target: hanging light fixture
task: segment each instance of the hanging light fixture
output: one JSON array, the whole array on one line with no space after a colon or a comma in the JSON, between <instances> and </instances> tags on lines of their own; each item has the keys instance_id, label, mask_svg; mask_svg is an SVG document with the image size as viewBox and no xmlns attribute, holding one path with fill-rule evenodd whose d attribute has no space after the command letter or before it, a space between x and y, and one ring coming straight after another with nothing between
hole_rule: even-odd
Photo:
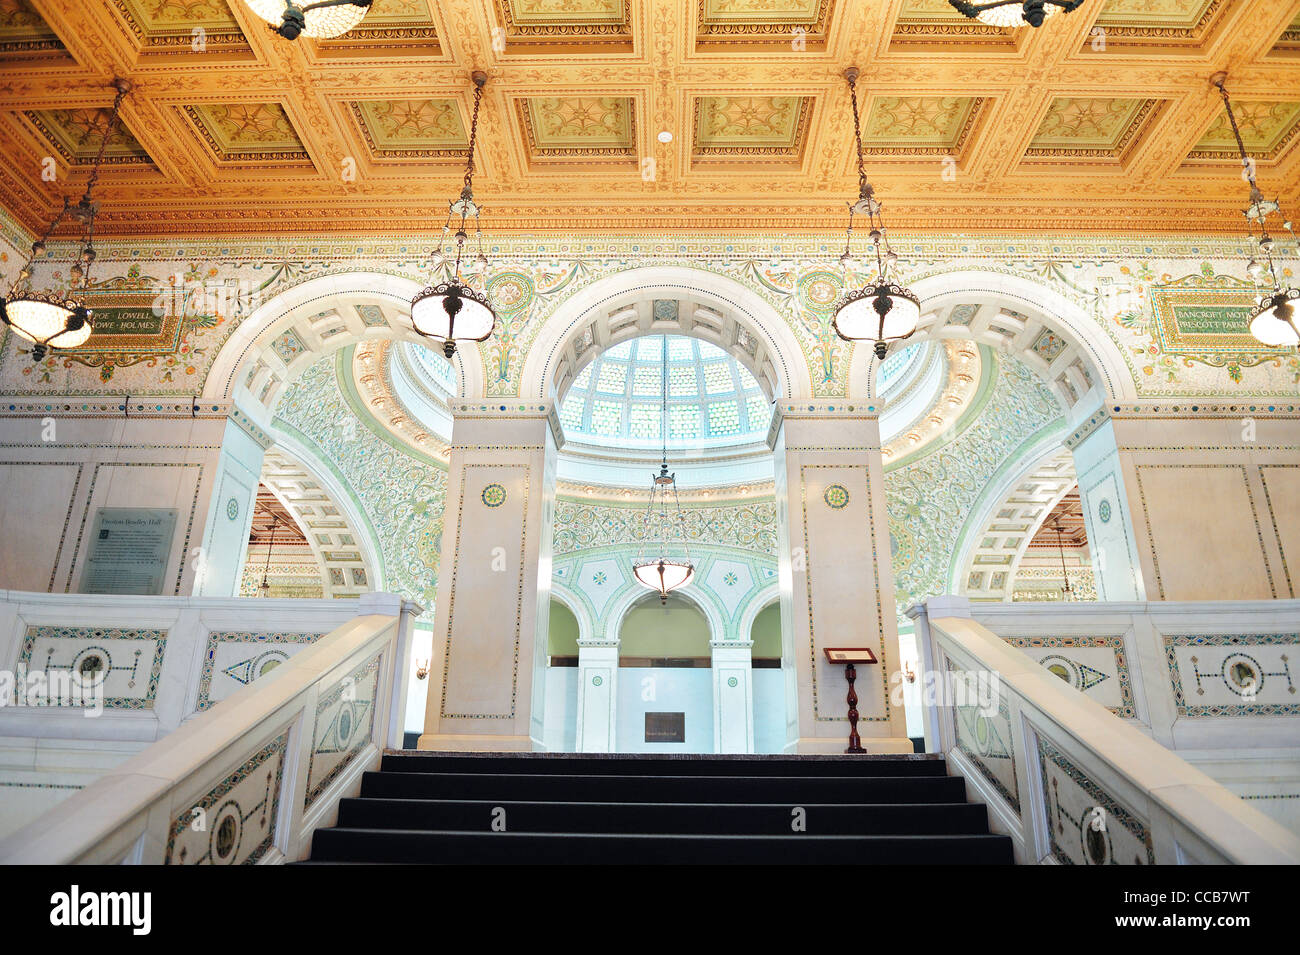
<instances>
[{"instance_id":1,"label":"hanging light fixture","mask_svg":"<svg viewBox=\"0 0 1300 955\"><path fill-rule=\"evenodd\" d=\"M1061 12L1071 12L1082 4L1084 0L994 0L982 3L972 3L965 0L949 0L950 5L963 15L990 26L1007 28L1027 25L1037 28L1046 20Z\"/></svg>"},{"instance_id":2,"label":"hanging light fixture","mask_svg":"<svg viewBox=\"0 0 1300 955\"><path fill-rule=\"evenodd\" d=\"M76 348L85 343L93 331L93 312L85 306L84 295L90 284L90 270L96 256L93 246L94 222L98 207L92 198L107 145L117 127L121 102L131 89L131 83L117 78L113 84L116 94L85 192L75 206L65 197L62 209L54 218L42 236L33 243L29 257L11 286L8 295L0 299L0 320L22 338L32 343L31 355L34 361L40 362L50 349ZM82 227L79 248L70 268L70 283L66 293L33 290L30 282L35 260L44 256L48 242L55 229L69 215L79 220Z\"/></svg>"},{"instance_id":3,"label":"hanging light fixture","mask_svg":"<svg viewBox=\"0 0 1300 955\"><path fill-rule=\"evenodd\" d=\"M329 39L341 36L356 27L370 10L373 0L320 0L316 2L301 3L290 0L246 0L248 6L255 15L271 24L272 31L291 41L302 35L315 39Z\"/></svg>"},{"instance_id":4,"label":"hanging light fixture","mask_svg":"<svg viewBox=\"0 0 1300 955\"><path fill-rule=\"evenodd\" d=\"M1074 594L1069 580L1063 548L1063 529L1061 525L1061 520L1058 514L1054 520L1053 530L1055 530L1058 540L1058 551L1061 564L1064 581L1062 596L1062 601L1068 601L1074 599Z\"/></svg>"},{"instance_id":5,"label":"hanging light fixture","mask_svg":"<svg viewBox=\"0 0 1300 955\"><path fill-rule=\"evenodd\" d=\"M649 499L644 521L644 533L633 567L634 576L643 585L659 593L662 604L666 604L668 593L685 585L692 579L694 572L686 539L684 516L681 510L674 474L668 474L666 451L668 427L667 402L667 336L662 337L662 383L661 434L663 446L660 472L652 477ZM668 531L674 521L681 531L684 557L669 556L667 552ZM659 556L646 557L646 545L657 521ZM670 517L669 491L674 515Z\"/></svg>"},{"instance_id":6,"label":"hanging light fixture","mask_svg":"<svg viewBox=\"0 0 1300 955\"><path fill-rule=\"evenodd\" d=\"M451 280L422 290L412 301L411 316L414 329L423 336L442 341L444 354L449 360L455 353L457 340L481 342L490 337L495 328L496 316L485 295L474 290L461 278L461 263L468 236L467 227L469 219L474 219L477 248L476 265L481 269L486 268L487 260L482 251L482 233L479 221L479 211L472 194L473 158L481 97L487 80L486 73L476 71L472 75L475 86L474 103L463 187L458 199L449 204L448 217L442 229L443 242L451 231L453 219L460 217L455 233L456 247L455 263ZM444 257L441 242L438 256Z\"/></svg>"},{"instance_id":7,"label":"hanging light fixture","mask_svg":"<svg viewBox=\"0 0 1300 955\"><path fill-rule=\"evenodd\" d=\"M267 548L263 579L259 588L261 597L270 597L271 587L269 581L269 569L276 530L278 526L278 515L268 509L272 517L271 533Z\"/></svg>"},{"instance_id":8,"label":"hanging light fixture","mask_svg":"<svg viewBox=\"0 0 1300 955\"><path fill-rule=\"evenodd\" d=\"M853 112L859 182L859 196L856 202L850 203L845 250L840 258L847 280L849 268L856 260L850 249L855 216L863 215L867 217L876 258L876 277L866 287L850 292L838 305L832 323L838 337L848 341L873 341L876 356L883 360L891 343L907 339L916 331L920 316L919 299L910 290L894 281L892 273L898 257L889 244L882 216L882 205L874 196L874 189L866 177L856 92L857 68L848 68L844 74L848 83Z\"/></svg>"},{"instance_id":9,"label":"hanging light fixture","mask_svg":"<svg viewBox=\"0 0 1300 955\"><path fill-rule=\"evenodd\" d=\"M1300 346L1300 333L1296 319L1296 302L1300 297L1300 289L1284 288L1278 276L1273 259L1274 240L1269 233L1269 217L1275 215L1282 219L1281 226L1294 237L1292 222L1282 217L1278 200L1266 200L1256 182L1254 163L1247 154L1225 85L1227 72L1218 72L1210 79L1220 92L1238 148L1244 177L1249 184L1250 206L1242 211L1248 222L1248 231L1257 248L1257 256L1252 256L1247 265L1247 273L1256 281L1264 280L1273 287L1263 295L1252 311L1248 326L1251 334L1262 344L1269 347ZM1257 236L1255 229L1256 223L1260 229Z\"/></svg>"}]
</instances>

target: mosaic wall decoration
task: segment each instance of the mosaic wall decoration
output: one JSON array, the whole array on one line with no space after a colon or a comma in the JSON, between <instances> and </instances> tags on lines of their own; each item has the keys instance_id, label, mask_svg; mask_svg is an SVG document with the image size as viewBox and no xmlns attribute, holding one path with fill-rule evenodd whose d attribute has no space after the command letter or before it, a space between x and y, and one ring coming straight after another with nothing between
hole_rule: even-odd
<instances>
[{"instance_id":1,"label":"mosaic wall decoration","mask_svg":"<svg viewBox=\"0 0 1300 955\"><path fill-rule=\"evenodd\" d=\"M1059 424L1060 407L1040 379L1021 361L1005 354L997 358L993 385L985 399L984 410L974 422L930 454L885 472L885 488L893 568L899 613L931 596L947 592L952 555L956 554L958 538L982 491L1016 460L1023 445L1046 428Z\"/></svg>"},{"instance_id":2,"label":"mosaic wall decoration","mask_svg":"<svg viewBox=\"0 0 1300 955\"><path fill-rule=\"evenodd\" d=\"M1020 813L1020 794L1015 765L1013 736L1008 707L1001 695L996 693L996 714L975 699L954 700L954 720L958 747L973 761L981 773L1016 811ZM945 659L946 672L953 680L955 687L964 687L968 679L974 687L981 674L958 670L950 660Z\"/></svg>"},{"instance_id":3,"label":"mosaic wall decoration","mask_svg":"<svg viewBox=\"0 0 1300 955\"><path fill-rule=\"evenodd\" d=\"M322 636L322 632L285 632L213 631L208 634L200 676L196 710L202 711L275 669Z\"/></svg>"},{"instance_id":4,"label":"mosaic wall decoration","mask_svg":"<svg viewBox=\"0 0 1300 955\"><path fill-rule=\"evenodd\" d=\"M1021 650L1067 684L1107 707L1118 716L1125 718L1137 718L1123 635L1061 637L1053 636L1002 636L1005 642Z\"/></svg>"},{"instance_id":5,"label":"mosaic wall decoration","mask_svg":"<svg viewBox=\"0 0 1300 955\"><path fill-rule=\"evenodd\" d=\"M1141 396L1292 396L1300 376L1300 359L1266 350L1229 356L1194 338L1161 336L1152 290L1184 284L1197 275L1206 283L1205 304L1213 306L1213 288L1231 288L1230 277L1240 276L1247 251L1234 241L1098 238L1063 241L1011 236L984 240L929 236L894 240L902 256L905 282L965 269L1025 279L1061 295L1090 316L1117 347ZM844 396L850 348L836 337L829 323L834 299L822 302L804 294L817 273L833 276L836 291L844 278L824 266L839 253L829 245L791 240L788 236L735 236L722 247L710 237L688 235L672 239L633 236L586 240L579 250L538 247L536 240L503 238L485 250L497 269L486 276L487 285L510 273L512 305L482 352L489 395L516 396L525 355L545 322L575 293L602 279L642 265L682 266L736 280L787 318L819 396ZM179 276L181 286L239 289L220 310L210 305L195 328L182 324L189 350L137 360L133 351L116 353L104 378L77 370L86 363L52 355L34 368L28 358L18 361L13 343L0 356L0 390L18 394L65 393L89 394L194 393L202 388L219 347L258 304L308 280L342 272L371 271L425 281L427 240L351 240L314 237L311 258L269 255L266 243L213 240L137 247L115 240L100 241L96 274L106 282L132 281L168 293ZM18 248L31 242L6 213L0 216ZM1294 281L1294 267L1282 261L1281 278ZM169 370L160 393L158 367ZM860 284L869 276L850 274L850 281Z\"/></svg>"},{"instance_id":6,"label":"mosaic wall decoration","mask_svg":"<svg viewBox=\"0 0 1300 955\"><path fill-rule=\"evenodd\" d=\"M1097 865L1154 865L1155 861L1152 839L1147 821L1121 804L1104 790L1049 740L1039 735L1038 754L1046 801L1044 818L1050 833L1050 851L1053 858L1064 864Z\"/></svg>"},{"instance_id":7,"label":"mosaic wall decoration","mask_svg":"<svg viewBox=\"0 0 1300 955\"><path fill-rule=\"evenodd\" d=\"M27 626L17 664L28 672L41 671L48 674L74 675L82 681L103 681L104 708L148 710L154 708L168 631L103 628L42 626ZM48 705L71 705L71 701L51 699Z\"/></svg>"},{"instance_id":8,"label":"mosaic wall decoration","mask_svg":"<svg viewBox=\"0 0 1300 955\"><path fill-rule=\"evenodd\" d=\"M306 802L308 807L372 739L375 707L382 653L358 668L321 696L317 706L313 732L313 746L309 765Z\"/></svg>"},{"instance_id":9,"label":"mosaic wall decoration","mask_svg":"<svg viewBox=\"0 0 1300 955\"><path fill-rule=\"evenodd\" d=\"M322 357L284 391L276 410L278 426L285 427L318 450L318 459L336 469L335 475L354 497L355 506L366 515L378 541L389 588L421 603L428 616L433 613L441 548L446 479L446 468L431 459L421 460L381 438L356 416L341 391L337 374L342 355ZM341 576L337 585L346 586Z\"/></svg>"},{"instance_id":10,"label":"mosaic wall decoration","mask_svg":"<svg viewBox=\"0 0 1300 955\"><path fill-rule=\"evenodd\" d=\"M668 539L706 542L717 545L728 545L775 556L777 545L777 518L775 501L768 498L716 506L683 504L685 533L675 524L670 530ZM617 544L639 544L645 537L644 504L621 506L607 503L560 499L556 501L555 520L554 554L558 556L589 548Z\"/></svg>"},{"instance_id":11,"label":"mosaic wall decoration","mask_svg":"<svg viewBox=\"0 0 1300 955\"><path fill-rule=\"evenodd\" d=\"M276 822L282 786L286 749L290 733L286 731L250 756L242 765L173 819L164 862L169 865L224 865L253 864L259 861L274 844Z\"/></svg>"},{"instance_id":12,"label":"mosaic wall decoration","mask_svg":"<svg viewBox=\"0 0 1300 955\"><path fill-rule=\"evenodd\" d=\"M1300 633L1265 633L1261 634L1221 634L1163 635L1166 659L1179 715L1189 717L1300 716L1300 697L1291 665L1300 650Z\"/></svg>"}]
</instances>

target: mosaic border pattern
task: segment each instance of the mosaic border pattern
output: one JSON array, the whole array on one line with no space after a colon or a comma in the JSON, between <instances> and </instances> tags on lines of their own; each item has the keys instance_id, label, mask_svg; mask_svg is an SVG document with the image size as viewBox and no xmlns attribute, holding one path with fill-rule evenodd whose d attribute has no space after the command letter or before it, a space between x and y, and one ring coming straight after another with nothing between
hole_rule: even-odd
<instances>
[{"instance_id":1,"label":"mosaic border pattern","mask_svg":"<svg viewBox=\"0 0 1300 955\"><path fill-rule=\"evenodd\" d=\"M287 756L287 746L291 730L286 728L281 734L254 753L240 766L193 804L193 808L209 810L218 805L219 800L271 759L280 756L273 779L269 781L269 792L262 802L256 803L242 819L247 819L260 809L269 821L266 837L239 863L247 865L257 863L274 845L284 768ZM173 860L176 840L191 824L192 816L188 807L184 813L173 819L163 865L181 864L198 865L210 857L210 852L192 862L183 859Z\"/></svg>"},{"instance_id":2,"label":"mosaic border pattern","mask_svg":"<svg viewBox=\"0 0 1300 955\"><path fill-rule=\"evenodd\" d=\"M379 668L384 656L383 650L353 671L325 696L318 701L313 724L313 747L309 760L308 775L309 787L303 808L309 807L341 772L350 764L365 745L373 740L375 710L380 687ZM369 703L366 730L364 734L359 733L354 744L346 751L340 761L315 783L311 784L317 755L325 752L318 749L316 738L322 716L341 696L348 685L356 686L370 677L371 673L375 674L374 692Z\"/></svg>"},{"instance_id":3,"label":"mosaic border pattern","mask_svg":"<svg viewBox=\"0 0 1300 955\"><path fill-rule=\"evenodd\" d=\"M1122 704L1118 707L1107 707L1110 711L1123 718L1135 719L1137 715L1135 702L1125 650L1123 635L1090 635L1065 637L1045 636L1001 636L1004 642L1019 649L1031 648L1042 649L1081 648L1108 648L1114 651L1117 677L1120 689Z\"/></svg>"},{"instance_id":4,"label":"mosaic border pattern","mask_svg":"<svg viewBox=\"0 0 1300 955\"><path fill-rule=\"evenodd\" d=\"M313 643L322 636L325 632L237 631L210 631L207 637L202 667L199 680L196 711L204 711L215 703L210 699L211 683L214 675L216 645L224 643L268 644L287 643Z\"/></svg>"},{"instance_id":5,"label":"mosaic border pattern","mask_svg":"<svg viewBox=\"0 0 1300 955\"><path fill-rule=\"evenodd\" d=\"M1267 703L1200 706L1188 703L1176 654L1177 648L1201 646L1210 647L1289 646L1300 648L1300 633L1262 633L1258 634L1164 634L1163 638L1168 668L1178 714L1189 718L1212 717L1273 716L1300 716L1300 702L1289 704Z\"/></svg>"},{"instance_id":6,"label":"mosaic border pattern","mask_svg":"<svg viewBox=\"0 0 1300 955\"><path fill-rule=\"evenodd\" d=\"M28 625L18 657L18 665L31 669L31 659L36 641L43 638L54 639L117 641L156 641L157 648L149 674L144 697L139 698L123 697L105 697L103 704L106 709L150 710L154 708L168 634L168 630L73 627L66 627L54 625Z\"/></svg>"},{"instance_id":7,"label":"mosaic border pattern","mask_svg":"<svg viewBox=\"0 0 1300 955\"><path fill-rule=\"evenodd\" d=\"M1055 805L1047 783L1049 762L1061 770L1088 795L1091 800L1105 811L1107 818L1118 821L1146 849L1147 859L1144 864L1155 865L1155 858L1151 833L1145 821L1135 813L1126 808L1104 791L1047 738L1037 733L1037 746L1044 792L1044 821L1048 830L1052 857L1062 864L1073 865L1077 863L1064 850L1058 840L1058 832L1052 817L1061 810ZM1112 857L1111 864L1119 864Z\"/></svg>"}]
</instances>

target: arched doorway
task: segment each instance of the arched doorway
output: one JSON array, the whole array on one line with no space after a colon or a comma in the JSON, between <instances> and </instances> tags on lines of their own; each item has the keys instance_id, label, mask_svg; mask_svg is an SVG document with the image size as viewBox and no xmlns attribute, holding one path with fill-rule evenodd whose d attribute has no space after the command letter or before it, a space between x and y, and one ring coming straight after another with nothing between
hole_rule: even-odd
<instances>
[{"instance_id":1,"label":"arched doorway","mask_svg":"<svg viewBox=\"0 0 1300 955\"><path fill-rule=\"evenodd\" d=\"M621 752L713 752L713 709L709 618L693 600L681 594L670 594L666 601L649 592L634 602L618 625L620 673L617 712L617 750Z\"/></svg>"},{"instance_id":2,"label":"arched doorway","mask_svg":"<svg viewBox=\"0 0 1300 955\"><path fill-rule=\"evenodd\" d=\"M786 719L786 678L783 668L784 649L780 601L775 598L756 614L750 626L748 637L751 642L754 735L755 753L778 753L784 750L787 742Z\"/></svg>"}]
</instances>

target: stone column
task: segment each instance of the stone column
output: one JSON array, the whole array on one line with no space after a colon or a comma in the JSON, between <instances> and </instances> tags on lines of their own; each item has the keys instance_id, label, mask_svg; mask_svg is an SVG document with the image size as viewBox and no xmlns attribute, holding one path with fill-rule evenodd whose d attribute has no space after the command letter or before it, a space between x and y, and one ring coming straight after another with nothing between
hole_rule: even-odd
<instances>
[{"instance_id":1,"label":"stone column","mask_svg":"<svg viewBox=\"0 0 1300 955\"><path fill-rule=\"evenodd\" d=\"M1100 599L1195 600L1286 599L1300 595L1300 512L1293 503L1300 500L1300 402L1223 403L1218 398L1212 402L1147 402L1103 407L1080 424L1066 441L1075 453L1090 543L1101 555L1097 575Z\"/></svg>"},{"instance_id":2,"label":"stone column","mask_svg":"<svg viewBox=\"0 0 1300 955\"><path fill-rule=\"evenodd\" d=\"M579 640L579 665L576 748L578 752L614 752L616 748L616 734L618 699L617 693L619 665L617 640Z\"/></svg>"},{"instance_id":3,"label":"stone column","mask_svg":"<svg viewBox=\"0 0 1300 955\"><path fill-rule=\"evenodd\" d=\"M549 403L498 400L497 404L455 403L434 627L434 654L424 732L417 745L422 749L467 750L541 750L551 571L551 549L558 425Z\"/></svg>"},{"instance_id":4,"label":"stone column","mask_svg":"<svg viewBox=\"0 0 1300 955\"><path fill-rule=\"evenodd\" d=\"M755 749L752 680L752 640L716 640L710 642L712 661L714 724L714 751L718 753L753 753Z\"/></svg>"},{"instance_id":5,"label":"stone column","mask_svg":"<svg viewBox=\"0 0 1300 955\"><path fill-rule=\"evenodd\" d=\"M793 673L786 674L790 700L797 696L797 710L789 718L790 744L799 753L842 753L849 736L844 667L828 664L822 651L827 647L870 647L880 662L875 666L859 666L856 686L862 744L870 753L911 752L902 708L890 701L891 681L898 666L897 626L877 413L874 405L825 399L779 404L772 434L781 533L779 567L784 641L783 658L793 662Z\"/></svg>"}]
</instances>

